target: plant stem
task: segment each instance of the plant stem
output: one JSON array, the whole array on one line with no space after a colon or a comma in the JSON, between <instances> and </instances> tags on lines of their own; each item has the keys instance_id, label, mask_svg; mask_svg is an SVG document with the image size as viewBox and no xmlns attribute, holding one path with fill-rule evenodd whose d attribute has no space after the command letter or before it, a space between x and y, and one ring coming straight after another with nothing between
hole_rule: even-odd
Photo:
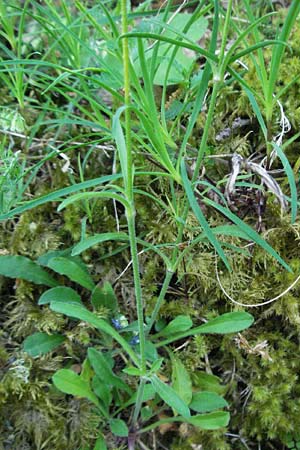
<instances>
[{"instance_id":1,"label":"plant stem","mask_svg":"<svg viewBox=\"0 0 300 450\"><path fill-rule=\"evenodd\" d=\"M125 126L126 148L126 176L124 179L126 196L130 204L126 209L126 214L132 262L134 282L136 307L138 323L140 346L140 366L142 371L146 372L145 343L144 316L143 309L142 293L139 266L135 226L135 210L133 188L133 179L132 144L131 135L130 100L130 62L129 55L128 38L125 37L122 41L124 77L124 92L125 114ZM122 32L124 35L128 32L127 9L127 0L121 0Z\"/></svg>"},{"instance_id":2,"label":"plant stem","mask_svg":"<svg viewBox=\"0 0 300 450\"><path fill-rule=\"evenodd\" d=\"M193 175L192 182L196 181L199 175L202 161L205 153L209 132L212 122L218 93L223 81L223 76L215 80L213 87L203 133L197 158ZM164 283L156 304L151 316L150 322L147 328L147 332L149 332L155 321L162 303L173 274L176 269L179 250L178 246L175 246L171 257L173 272L167 272L165 278ZM223 36L221 48L221 54L224 57L225 50L232 4L232 0L229 1L225 22L225 32ZM183 211L182 219L183 219L178 228L178 236L176 242L178 244L182 241L184 230L184 224L186 221L190 207L188 201L186 201ZM217 74L222 74L224 70L221 58L217 70Z\"/></svg>"},{"instance_id":3,"label":"plant stem","mask_svg":"<svg viewBox=\"0 0 300 450\"><path fill-rule=\"evenodd\" d=\"M135 425L137 422L140 410L142 405L143 399L144 388L146 381L144 378L141 378L137 393L137 398L135 403L135 407L132 420L133 424Z\"/></svg>"},{"instance_id":4,"label":"plant stem","mask_svg":"<svg viewBox=\"0 0 300 450\"><path fill-rule=\"evenodd\" d=\"M169 286L172 277L175 271L171 270L167 270L166 273L165 277L159 296L157 300L154 308L151 315L150 321L147 325L146 330L146 336L150 331L156 319L161 306L164 300L166 292Z\"/></svg>"}]
</instances>

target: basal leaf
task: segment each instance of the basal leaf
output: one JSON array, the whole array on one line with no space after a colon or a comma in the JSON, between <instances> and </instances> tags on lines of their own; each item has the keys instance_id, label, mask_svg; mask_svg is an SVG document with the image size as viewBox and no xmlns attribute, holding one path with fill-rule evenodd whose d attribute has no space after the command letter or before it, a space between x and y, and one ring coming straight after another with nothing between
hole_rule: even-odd
<instances>
[{"instance_id":1,"label":"basal leaf","mask_svg":"<svg viewBox=\"0 0 300 450\"><path fill-rule=\"evenodd\" d=\"M54 301L66 303L80 303L81 305L81 299L79 295L76 291L71 288L63 286L58 286L54 288L52 288L43 293L39 299L38 304L41 305L48 304L52 301Z\"/></svg>"},{"instance_id":2,"label":"basal leaf","mask_svg":"<svg viewBox=\"0 0 300 450\"><path fill-rule=\"evenodd\" d=\"M71 280L75 282L89 290L94 290L95 285L90 275L80 266L74 261L64 257L54 257L48 262L48 267L62 275L66 276Z\"/></svg>"},{"instance_id":3,"label":"basal leaf","mask_svg":"<svg viewBox=\"0 0 300 450\"><path fill-rule=\"evenodd\" d=\"M65 339L65 337L59 334L54 334L50 335L46 333L42 332L37 332L26 338L23 343L24 351L28 353L30 356L35 357L45 354L53 350L61 344Z\"/></svg>"},{"instance_id":4,"label":"basal leaf","mask_svg":"<svg viewBox=\"0 0 300 450\"><path fill-rule=\"evenodd\" d=\"M192 327L193 323L190 317L185 315L179 315L169 323L159 334L163 336L169 336L170 334L174 334L188 330Z\"/></svg>"},{"instance_id":5,"label":"basal leaf","mask_svg":"<svg viewBox=\"0 0 300 450\"><path fill-rule=\"evenodd\" d=\"M226 313L219 316L202 325L191 330L194 334L215 333L222 334L231 333L235 333L245 329L249 327L254 321L253 316L245 312L233 312L231 313Z\"/></svg>"},{"instance_id":6,"label":"basal leaf","mask_svg":"<svg viewBox=\"0 0 300 450\"><path fill-rule=\"evenodd\" d=\"M88 323L103 332L114 338L123 348L131 358L134 363L139 367L139 360L137 356L131 347L128 343L109 323L102 319L97 317L96 315L89 311L83 306L75 304L64 304L60 302L50 302L50 308L54 311L64 314L70 317L79 319Z\"/></svg>"},{"instance_id":7,"label":"basal leaf","mask_svg":"<svg viewBox=\"0 0 300 450\"><path fill-rule=\"evenodd\" d=\"M230 416L228 412L219 411L206 414L200 414L187 419L188 423L192 424L193 425L202 429L211 430L219 429L220 428L225 427L227 426L229 422Z\"/></svg>"},{"instance_id":8,"label":"basal leaf","mask_svg":"<svg viewBox=\"0 0 300 450\"><path fill-rule=\"evenodd\" d=\"M91 364L96 374L102 382L107 385L111 385L122 390L123 390L131 395L132 392L128 385L119 377L114 374L104 355L100 352L93 348L88 348L88 357Z\"/></svg>"},{"instance_id":9,"label":"basal leaf","mask_svg":"<svg viewBox=\"0 0 300 450\"><path fill-rule=\"evenodd\" d=\"M18 278L26 280L32 282L36 284L42 284L48 286L53 287L58 285L57 281L54 279L43 269L35 262L23 256L3 255L5 256L0 256L0 275L6 276L12 278Z\"/></svg>"},{"instance_id":10,"label":"basal leaf","mask_svg":"<svg viewBox=\"0 0 300 450\"><path fill-rule=\"evenodd\" d=\"M91 299L92 305L96 308L103 307L103 306L109 309L113 313L115 313L117 309L118 303L114 290L109 282L104 282L103 286L102 287L96 286L93 291L92 294Z\"/></svg>"},{"instance_id":11,"label":"basal leaf","mask_svg":"<svg viewBox=\"0 0 300 450\"><path fill-rule=\"evenodd\" d=\"M214 392L203 391L199 392L193 394L192 400L189 406L192 410L201 413L205 413L229 406L225 399L219 395Z\"/></svg>"},{"instance_id":12,"label":"basal leaf","mask_svg":"<svg viewBox=\"0 0 300 450\"><path fill-rule=\"evenodd\" d=\"M80 397L83 397L88 399L98 407L99 407L99 402L96 396L92 391L88 383L80 378L81 377L71 370L67 369L60 369L53 375L52 379L54 384L57 388L64 393Z\"/></svg>"},{"instance_id":13,"label":"basal leaf","mask_svg":"<svg viewBox=\"0 0 300 450\"><path fill-rule=\"evenodd\" d=\"M154 374L150 379L154 389L164 402L172 408L177 412L184 417L189 418L190 416L190 411L188 407L184 402L177 394L173 388L168 385L164 383Z\"/></svg>"},{"instance_id":14,"label":"basal leaf","mask_svg":"<svg viewBox=\"0 0 300 450\"><path fill-rule=\"evenodd\" d=\"M117 436L122 437L127 437L129 432L128 428L126 424L123 420L119 419L112 419L110 422L110 428L112 433Z\"/></svg>"},{"instance_id":15,"label":"basal leaf","mask_svg":"<svg viewBox=\"0 0 300 450\"><path fill-rule=\"evenodd\" d=\"M175 391L179 397L183 400L185 404L189 405L191 401L192 397L192 384L190 376L187 370L183 364L178 357L172 355L171 359L172 365L172 386Z\"/></svg>"}]
</instances>

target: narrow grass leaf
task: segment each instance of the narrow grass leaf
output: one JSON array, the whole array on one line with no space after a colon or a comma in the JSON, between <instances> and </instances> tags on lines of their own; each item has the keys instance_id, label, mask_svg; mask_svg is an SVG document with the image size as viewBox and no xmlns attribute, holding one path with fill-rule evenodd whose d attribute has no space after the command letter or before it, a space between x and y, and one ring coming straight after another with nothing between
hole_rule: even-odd
<instances>
[{"instance_id":1,"label":"narrow grass leaf","mask_svg":"<svg viewBox=\"0 0 300 450\"><path fill-rule=\"evenodd\" d=\"M285 154L282 150L280 146L273 142L272 144L275 150L283 165L289 183L291 195L291 221L293 224L296 220L297 216L297 187L296 185L294 173L292 168Z\"/></svg>"},{"instance_id":2,"label":"narrow grass leaf","mask_svg":"<svg viewBox=\"0 0 300 450\"><path fill-rule=\"evenodd\" d=\"M68 198L61 203L58 208L58 211L60 211L69 205L79 201L95 199L102 198L106 198L113 199L118 201L126 207L129 205L125 198L119 194L113 191L109 190L102 192L88 192L76 194Z\"/></svg>"},{"instance_id":3,"label":"narrow grass leaf","mask_svg":"<svg viewBox=\"0 0 300 450\"><path fill-rule=\"evenodd\" d=\"M284 268L290 272L293 272L289 266L278 254L260 235L244 222L240 218L234 214L228 209L213 201L207 198L204 198L203 202L219 211L235 224L240 227L240 229L248 235L250 239L254 241L255 243L259 245L267 252L275 258Z\"/></svg>"},{"instance_id":4,"label":"narrow grass leaf","mask_svg":"<svg viewBox=\"0 0 300 450\"><path fill-rule=\"evenodd\" d=\"M124 181L125 190L128 185L128 176L127 151L125 138L122 127L120 121L120 115L124 112L125 108L124 106L118 109L113 117L112 124L112 135L115 140L117 148L120 161L121 169Z\"/></svg>"},{"instance_id":5,"label":"narrow grass leaf","mask_svg":"<svg viewBox=\"0 0 300 450\"><path fill-rule=\"evenodd\" d=\"M50 202L56 201L63 197L76 192L86 189L94 187L113 180L119 179L123 176L120 174L115 174L111 175L108 175L79 183L70 186L50 193L40 197L34 200L29 201L24 204L13 209L7 213L0 215L0 221L9 219L17 215L41 205Z\"/></svg>"},{"instance_id":6,"label":"narrow grass leaf","mask_svg":"<svg viewBox=\"0 0 300 450\"><path fill-rule=\"evenodd\" d=\"M265 124L264 120L257 102L252 92L244 86L243 85L245 91L247 95L254 112L257 118L262 131L264 135L265 140L267 140L267 128Z\"/></svg>"},{"instance_id":7,"label":"narrow grass leaf","mask_svg":"<svg viewBox=\"0 0 300 450\"><path fill-rule=\"evenodd\" d=\"M81 254L82 252L95 245L108 241L120 241L125 242L129 241L129 236L125 233L119 232L114 232L110 233L104 233L96 234L80 241L79 243L74 246L72 252L72 256Z\"/></svg>"},{"instance_id":8,"label":"narrow grass leaf","mask_svg":"<svg viewBox=\"0 0 300 450\"><path fill-rule=\"evenodd\" d=\"M183 185L185 189L190 205L203 230L211 244L212 244L216 251L222 259L228 270L231 270L230 265L222 248L219 242L216 238L204 216L194 195L191 184L188 178L184 159L182 159L181 164L181 170Z\"/></svg>"}]
</instances>

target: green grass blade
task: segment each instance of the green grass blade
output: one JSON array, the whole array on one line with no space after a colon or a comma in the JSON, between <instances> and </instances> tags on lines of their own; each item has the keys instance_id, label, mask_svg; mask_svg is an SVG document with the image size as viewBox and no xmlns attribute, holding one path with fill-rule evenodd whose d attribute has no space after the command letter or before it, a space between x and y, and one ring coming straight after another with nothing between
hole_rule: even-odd
<instances>
[{"instance_id":1,"label":"green grass blade","mask_svg":"<svg viewBox=\"0 0 300 450\"><path fill-rule=\"evenodd\" d=\"M244 233L248 235L250 239L260 246L268 253L276 259L284 268L290 272L293 272L289 266L278 254L260 235L244 222L240 218L234 214L228 209L209 199L203 198L203 202L208 205L214 208L227 217L231 221L237 225Z\"/></svg>"},{"instance_id":2,"label":"green grass blade","mask_svg":"<svg viewBox=\"0 0 300 450\"><path fill-rule=\"evenodd\" d=\"M63 197L78 191L86 189L100 185L108 181L119 179L122 177L120 174L115 174L111 175L108 175L97 178L73 185L53 192L45 195L33 200L27 202L23 205L17 207L13 209L7 213L0 215L0 221L9 219L17 215L49 202L57 201Z\"/></svg>"},{"instance_id":3,"label":"green grass blade","mask_svg":"<svg viewBox=\"0 0 300 450\"><path fill-rule=\"evenodd\" d=\"M264 135L265 140L267 140L267 128L262 115L260 109L256 100L255 97L251 91L244 86L243 87L247 95L253 110L257 118L262 131Z\"/></svg>"},{"instance_id":4,"label":"green grass blade","mask_svg":"<svg viewBox=\"0 0 300 450\"><path fill-rule=\"evenodd\" d=\"M231 270L231 268L227 258L219 242L216 238L204 216L198 203L194 195L191 184L188 178L185 165L185 161L183 159L181 165L181 172L183 184L186 193L191 207L202 228L208 239L215 249L223 261L228 270Z\"/></svg>"},{"instance_id":5,"label":"green grass blade","mask_svg":"<svg viewBox=\"0 0 300 450\"><path fill-rule=\"evenodd\" d=\"M100 192L87 192L76 194L68 198L61 203L58 208L58 211L60 211L72 203L84 200L103 198L113 199L118 201L126 207L129 207L129 202L122 196L110 190L106 190L108 191Z\"/></svg>"},{"instance_id":6,"label":"green grass blade","mask_svg":"<svg viewBox=\"0 0 300 450\"><path fill-rule=\"evenodd\" d=\"M277 153L277 154L281 161L285 170L286 176L287 176L290 188L291 196L291 221L293 224L296 220L297 216L297 188L296 184L293 170L286 156L282 150L277 144L273 142L272 144Z\"/></svg>"}]
</instances>

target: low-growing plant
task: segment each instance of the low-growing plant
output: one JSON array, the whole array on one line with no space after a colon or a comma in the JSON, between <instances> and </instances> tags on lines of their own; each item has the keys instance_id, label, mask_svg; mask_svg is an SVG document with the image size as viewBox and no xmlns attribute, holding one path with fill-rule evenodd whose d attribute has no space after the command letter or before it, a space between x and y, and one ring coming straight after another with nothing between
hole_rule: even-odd
<instances>
[{"instance_id":1,"label":"low-growing plant","mask_svg":"<svg viewBox=\"0 0 300 450\"><path fill-rule=\"evenodd\" d=\"M100 429L105 433L108 426L113 434L127 440L128 449L134 449L141 434L165 423L184 422L206 429L216 429L228 425L229 412L218 410L228 405L217 393L194 390L187 370L171 349L173 342L202 333L233 333L249 327L254 319L248 313L234 312L219 316L195 328L189 315L179 315L170 322L162 325L157 321L171 281L186 257L200 243L204 243L216 252L217 264L231 270L228 252L247 252L225 240L236 237L258 245L287 270L291 270L289 266L267 241L233 211L221 187L224 180L215 185L200 176L208 150L209 133L213 123L216 104L228 72L245 87L245 82L233 67L239 59L270 45L282 49L274 52L274 60L279 63L293 20L289 14L280 39L259 41L250 46L246 41L270 15L254 19L248 11L250 22L244 30L235 29L236 34L228 48L233 1L229 0L226 11L218 2L199 2L191 13L183 13L180 8L174 11L170 0L157 16L148 20L143 12L132 15L126 0L119 1L122 29L102 1L99 6L101 13L100 22L95 20L94 11L78 0L74 3L81 18L73 20L66 1L61 2L66 17L62 20L50 1L42 5L32 2L38 13L29 13L51 37L51 48L39 61L23 60L6 59L0 63L0 73L18 73L19 67L34 79L34 84L43 87L43 96L55 91L80 111L85 118L58 116L50 125L78 125L98 129L115 142L116 150L112 174L80 182L27 202L1 214L0 219L4 220L48 202L61 201L58 212L75 203L87 205L90 200L108 199L124 213L128 232L120 231L117 218L117 231L88 235L84 220L80 241L67 253L47 254L35 263L22 256L0 256L0 274L51 287L40 297L39 304L48 305L52 311L86 322L97 330L96 344L89 347L79 376L67 367L56 372L53 377L54 385L64 393L87 398L99 413ZM128 324L122 319L112 285L97 286L78 256L85 251L107 241L126 242L130 249L134 288L136 321ZM138 235L136 195L147 198L168 215L175 231L173 241L160 244L150 242ZM145 313L138 246L158 256L164 264L162 285L149 318ZM39 332L25 339L24 347L34 358L66 342L64 335ZM267 146L275 149L282 163L291 191L290 197L279 195L283 205L291 201L292 221L297 217L297 191L292 169L279 143L270 143L270 136L266 133ZM191 158L188 143L205 105L206 117L195 158ZM182 102L174 103L177 109L170 112L166 107L167 90L176 83L182 83L186 93ZM91 304L85 305L79 293L68 285L62 284L42 266L68 278L88 291ZM167 193L160 197L138 183L146 177L167 184ZM213 14L208 50L195 43L208 29L207 13ZM100 41L87 48L84 25L97 32ZM109 107L94 95L98 88L107 90L113 99ZM250 90L248 94L259 123L264 128L262 115ZM207 212L212 216L219 214L223 217L222 225L212 227ZM271 177L256 164L256 171L269 187ZM190 83L196 59L202 59L204 64ZM58 64L55 54L67 50L69 54L62 64ZM272 75L267 96L268 118L270 114L270 91L275 82ZM94 449L105 449L105 440L101 435ZM189 239L191 211L196 220L192 226L193 238ZM158 101L155 95L155 85L161 86L161 95ZM185 133L178 131L181 119L186 123ZM184 49L194 52L188 60ZM55 27L62 31L59 37L54 34ZM290 8L298 13L295 0ZM89 57L81 58L83 48ZM91 223L93 213L89 209L88 214ZM52 70L51 76L44 73L46 69ZM250 188L261 189L253 182ZM172 367L171 384L168 366ZM173 122L167 118L176 116Z\"/></svg>"},{"instance_id":2,"label":"low-growing plant","mask_svg":"<svg viewBox=\"0 0 300 450\"><path fill-rule=\"evenodd\" d=\"M6 255L0 257L0 273L6 276L25 280L50 287L40 297L38 303L58 313L64 314L72 320L81 320L96 329L96 344L87 348L87 358L83 361L80 375L69 368L60 369L52 377L54 385L62 392L79 397L84 397L93 403L99 415L99 433L104 432L108 427L115 436L126 438L129 449L134 449L136 441L142 434L166 423L185 422L203 429L212 430L227 426L229 419L229 413L221 410L229 406L223 397L214 392L193 389L191 377L184 365L168 346L174 342L199 334L214 333L234 333L249 327L254 319L249 313L241 312L226 313L194 328L191 318L186 315L180 315L168 323L160 324L160 328L150 335L145 343L143 361L139 345L139 329L138 322L129 323L121 314L112 286L107 282L102 286L96 285L82 260L63 251L56 251L43 255L35 262L25 257ZM24 340L24 350L33 357L38 357L56 349L69 339L60 333L50 334L43 332L36 332ZM91 311L84 304L79 293L74 289L64 284L60 284L54 274L50 274L45 268L68 279L89 293ZM101 435L95 446L95 450L106 448L105 440ZM171 376L164 372L169 359L171 363ZM144 331L149 323L149 317L145 320ZM167 358L162 356L167 348ZM166 417L160 418L164 412ZM168 377L172 383L167 382Z\"/></svg>"}]
</instances>

